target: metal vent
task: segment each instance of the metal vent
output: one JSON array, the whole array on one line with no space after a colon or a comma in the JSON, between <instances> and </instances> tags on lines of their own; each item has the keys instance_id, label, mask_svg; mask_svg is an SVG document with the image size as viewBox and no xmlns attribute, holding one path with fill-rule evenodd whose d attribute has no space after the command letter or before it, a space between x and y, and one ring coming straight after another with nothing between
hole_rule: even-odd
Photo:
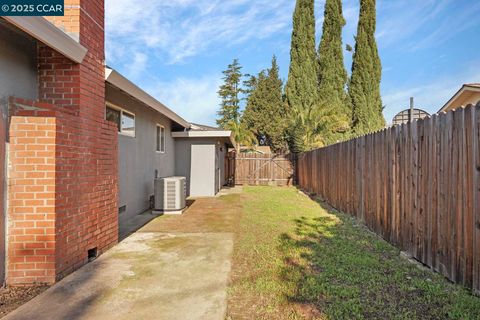
<instances>
[{"instance_id":1,"label":"metal vent","mask_svg":"<svg viewBox=\"0 0 480 320\"><path fill-rule=\"evenodd\" d=\"M166 202L165 206L167 210L170 210L175 209L176 195L176 182L174 181L167 181L166 184Z\"/></svg>"},{"instance_id":2,"label":"metal vent","mask_svg":"<svg viewBox=\"0 0 480 320\"><path fill-rule=\"evenodd\" d=\"M125 205L120 207L119 206L118 213L120 214L125 213L127 208L127 206Z\"/></svg>"}]
</instances>

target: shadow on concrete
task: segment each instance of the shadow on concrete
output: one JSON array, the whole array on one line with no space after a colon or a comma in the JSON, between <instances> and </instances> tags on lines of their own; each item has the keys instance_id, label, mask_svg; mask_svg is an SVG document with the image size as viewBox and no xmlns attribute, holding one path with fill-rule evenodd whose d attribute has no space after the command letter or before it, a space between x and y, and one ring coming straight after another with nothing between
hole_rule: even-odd
<instances>
[{"instance_id":1,"label":"shadow on concrete","mask_svg":"<svg viewBox=\"0 0 480 320\"><path fill-rule=\"evenodd\" d=\"M121 242L153 220L165 214L157 214L153 212L150 208L149 210L135 216L128 220L123 222L119 221L119 242ZM195 200L189 198L186 202L186 207L183 212L183 214L186 214L189 208L194 204Z\"/></svg>"},{"instance_id":2,"label":"shadow on concrete","mask_svg":"<svg viewBox=\"0 0 480 320\"><path fill-rule=\"evenodd\" d=\"M8 320L30 320L71 319L69 320L85 319L91 307L100 299L107 288L102 285L102 280L97 275L97 271L103 269L105 263L100 259L88 264L63 279L41 294L9 314L3 319ZM92 286L93 281L96 285Z\"/></svg>"}]
</instances>

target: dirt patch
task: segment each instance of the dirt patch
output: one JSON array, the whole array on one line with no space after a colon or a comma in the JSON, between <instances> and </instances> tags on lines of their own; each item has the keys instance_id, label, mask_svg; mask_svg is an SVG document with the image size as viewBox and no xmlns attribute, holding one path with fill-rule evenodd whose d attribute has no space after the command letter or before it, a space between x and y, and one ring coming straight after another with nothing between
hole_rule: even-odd
<instances>
[{"instance_id":1,"label":"dirt patch","mask_svg":"<svg viewBox=\"0 0 480 320\"><path fill-rule=\"evenodd\" d=\"M313 304L309 303L294 303L293 306L296 312L304 319L326 319L326 317L318 308L318 307Z\"/></svg>"},{"instance_id":2,"label":"dirt patch","mask_svg":"<svg viewBox=\"0 0 480 320\"><path fill-rule=\"evenodd\" d=\"M9 313L22 305L35 297L47 289L50 286L44 285L43 286L23 287L16 287L0 288L0 317L3 317Z\"/></svg>"},{"instance_id":3,"label":"dirt patch","mask_svg":"<svg viewBox=\"0 0 480 320\"><path fill-rule=\"evenodd\" d=\"M241 214L242 206L242 194L232 194L226 196L211 198L204 198L196 199L182 215L178 216L162 216L152 221L140 230L140 232L177 232L181 233L228 232L234 232Z\"/></svg>"}]
</instances>

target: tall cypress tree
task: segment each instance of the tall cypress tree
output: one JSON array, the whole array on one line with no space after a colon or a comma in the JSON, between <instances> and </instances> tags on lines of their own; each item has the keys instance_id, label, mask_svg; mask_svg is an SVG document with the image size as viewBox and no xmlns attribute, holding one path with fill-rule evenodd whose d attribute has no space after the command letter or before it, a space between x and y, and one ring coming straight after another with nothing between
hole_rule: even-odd
<instances>
[{"instance_id":1,"label":"tall cypress tree","mask_svg":"<svg viewBox=\"0 0 480 320\"><path fill-rule=\"evenodd\" d=\"M238 59L234 59L232 64L228 65L227 69L223 72L224 76L223 78L224 84L220 86L218 93L221 99L221 109L217 113L218 117L217 124L222 128L228 129L229 123L233 122L238 123L240 120L240 95L242 92L241 83L243 74L241 72L242 67L239 63Z\"/></svg>"},{"instance_id":2,"label":"tall cypress tree","mask_svg":"<svg viewBox=\"0 0 480 320\"><path fill-rule=\"evenodd\" d=\"M291 41L291 59L288 79L285 90L286 97L292 119L298 118L298 113L307 111L312 108L317 104L318 91L317 70L317 59L315 37L314 0L297 0L293 18L293 29ZM304 131L299 125L291 125L288 134L290 138L289 143L291 151L296 152L304 151L306 147L302 141L303 140L300 136Z\"/></svg>"},{"instance_id":3,"label":"tall cypress tree","mask_svg":"<svg viewBox=\"0 0 480 320\"><path fill-rule=\"evenodd\" d=\"M380 92L380 87L382 68L375 38L376 20L376 0L360 0L360 15L357 32L355 50L353 58L352 73L349 88L349 94L352 105L354 133L359 135L364 134L378 130L385 126L385 120L382 113L383 109Z\"/></svg>"},{"instance_id":4,"label":"tall cypress tree","mask_svg":"<svg viewBox=\"0 0 480 320\"><path fill-rule=\"evenodd\" d=\"M249 129L253 131L257 136L257 140L271 147L272 151L277 152L284 150L286 146L285 137L286 111L284 105L282 93L283 83L279 76L279 69L275 55L272 59L272 66L266 71L262 71L257 77L253 78L255 85L248 98L246 107L243 116L243 120Z\"/></svg>"},{"instance_id":5,"label":"tall cypress tree","mask_svg":"<svg viewBox=\"0 0 480 320\"><path fill-rule=\"evenodd\" d=\"M342 0L326 0L325 7L322 38L319 47L319 67L318 71L319 89L319 106L323 117L326 117L326 126L322 133L322 138L326 143L333 142L340 137L340 133L346 131L349 127L351 119L350 105L347 98L346 87L348 76L344 65L342 39L342 29L346 23L342 13Z\"/></svg>"}]
</instances>

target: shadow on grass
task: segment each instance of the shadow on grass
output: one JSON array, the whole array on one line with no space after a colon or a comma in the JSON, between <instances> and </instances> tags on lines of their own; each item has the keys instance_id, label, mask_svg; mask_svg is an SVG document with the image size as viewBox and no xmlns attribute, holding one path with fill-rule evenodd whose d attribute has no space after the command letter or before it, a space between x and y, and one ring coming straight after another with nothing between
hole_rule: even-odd
<instances>
[{"instance_id":1,"label":"shadow on grass","mask_svg":"<svg viewBox=\"0 0 480 320\"><path fill-rule=\"evenodd\" d=\"M323 215L316 217L302 217L294 220L295 224L294 232L284 233L280 236L280 247L284 260L281 276L282 280L290 283L294 289L292 293L286 297L300 312L307 319L428 319L477 319L480 314L480 307L476 299L457 286L453 286L437 275L422 270L400 258L398 250L368 231L351 217L336 211L322 202L317 202L322 208Z\"/></svg>"},{"instance_id":2,"label":"shadow on grass","mask_svg":"<svg viewBox=\"0 0 480 320\"><path fill-rule=\"evenodd\" d=\"M310 219L303 216L295 220L295 231L293 234L283 233L280 237L280 248L284 257L284 266L281 272L281 277L283 281L295 284L293 294L287 296L287 300L294 304L298 313L302 315L306 318L316 318L324 315L325 305L326 301L322 295L314 292L316 287L318 286L316 276L322 272L321 264L315 262L320 256L318 250L319 244L328 240L327 236L335 236L338 228L335 226L338 221L332 217L327 216Z\"/></svg>"}]
</instances>

